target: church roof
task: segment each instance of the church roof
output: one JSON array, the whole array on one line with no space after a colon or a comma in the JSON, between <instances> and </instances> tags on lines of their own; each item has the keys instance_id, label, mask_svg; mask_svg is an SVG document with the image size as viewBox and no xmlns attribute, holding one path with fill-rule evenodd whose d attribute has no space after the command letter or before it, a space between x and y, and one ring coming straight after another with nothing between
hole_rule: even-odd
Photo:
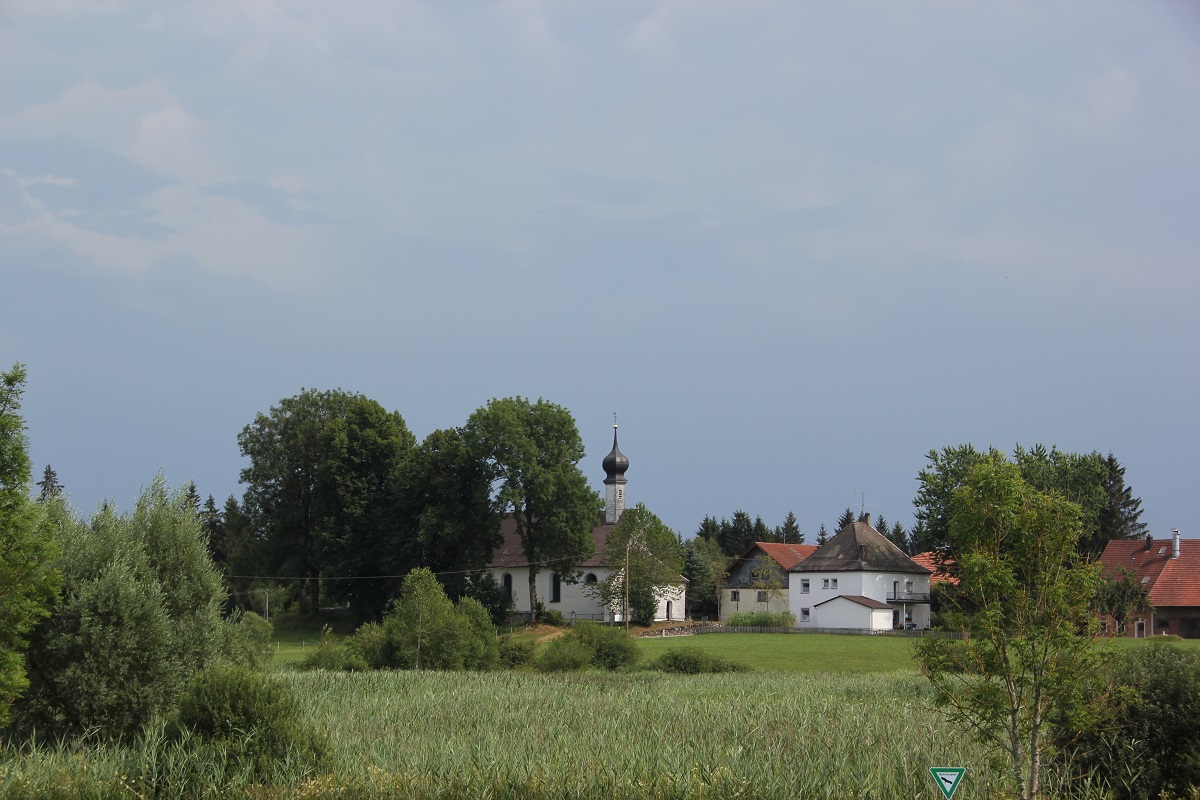
<instances>
[{"instance_id":1,"label":"church roof","mask_svg":"<svg viewBox=\"0 0 1200 800\"><path fill-rule=\"evenodd\" d=\"M609 454L602 460L602 466L606 474L606 483L610 481L624 481L624 473L628 469L629 463L628 458L619 450L617 442L617 426L614 424L614 438L613 447Z\"/></svg>"},{"instance_id":2,"label":"church roof","mask_svg":"<svg viewBox=\"0 0 1200 800\"><path fill-rule=\"evenodd\" d=\"M853 522L846 526L811 555L791 568L790 572L866 571L923 574L930 574L930 570L915 562L893 543L866 522Z\"/></svg>"},{"instance_id":3,"label":"church roof","mask_svg":"<svg viewBox=\"0 0 1200 800\"><path fill-rule=\"evenodd\" d=\"M502 543L494 552L490 568L517 568L528 567L529 563L523 551L515 520L511 515L507 515L502 519L500 528ZM576 567L580 568L609 566L604 563L604 556L608 534L616 526L602 523L592 529L593 551L590 555L582 554L580 559L576 561Z\"/></svg>"}]
</instances>

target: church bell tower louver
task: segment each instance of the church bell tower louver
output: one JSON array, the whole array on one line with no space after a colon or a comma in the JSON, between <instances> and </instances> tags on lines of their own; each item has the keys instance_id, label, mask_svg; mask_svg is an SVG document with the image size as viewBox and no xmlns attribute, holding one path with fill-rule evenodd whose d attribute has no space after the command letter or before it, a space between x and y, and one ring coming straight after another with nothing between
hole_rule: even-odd
<instances>
[{"instance_id":1,"label":"church bell tower louver","mask_svg":"<svg viewBox=\"0 0 1200 800\"><path fill-rule=\"evenodd\" d=\"M604 458L602 465L606 474L605 483L605 522L610 525L618 522L625 508L625 488L626 482L625 473L629 464L628 460L619 450L617 442L617 431L618 425L614 424L614 441L612 451Z\"/></svg>"}]
</instances>

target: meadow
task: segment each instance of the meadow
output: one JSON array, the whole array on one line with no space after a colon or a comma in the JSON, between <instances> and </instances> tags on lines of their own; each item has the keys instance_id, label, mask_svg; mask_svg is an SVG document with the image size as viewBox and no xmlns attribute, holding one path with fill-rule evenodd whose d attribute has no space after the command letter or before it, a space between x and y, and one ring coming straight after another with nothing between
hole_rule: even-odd
<instances>
[{"instance_id":1,"label":"meadow","mask_svg":"<svg viewBox=\"0 0 1200 800\"><path fill-rule=\"evenodd\" d=\"M928 771L934 765L968 768L958 798L1004 798L1008 783L980 746L951 726L930 703L925 681L913 668L910 639L886 637L738 634L638 640L645 661L669 647L700 647L753 664L754 673L676 676L647 671L542 675L530 672L454 673L420 672L333 673L296 671L293 666L315 639L312 634L283 633L274 674L296 690L307 716L328 737L330 760L314 774L284 764L261 786L209 755L201 758L186 739L172 740L160 724L126 747L99 743L6 747L0 760L0 798L147 798L151 797L342 798L607 798L624 799L779 798L940 798Z\"/></svg>"}]
</instances>

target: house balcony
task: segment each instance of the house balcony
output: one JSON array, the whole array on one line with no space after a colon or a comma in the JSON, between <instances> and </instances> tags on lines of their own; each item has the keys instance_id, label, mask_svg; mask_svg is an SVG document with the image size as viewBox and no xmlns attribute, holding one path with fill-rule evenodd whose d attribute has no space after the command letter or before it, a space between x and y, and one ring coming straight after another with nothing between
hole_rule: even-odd
<instances>
[{"instance_id":1,"label":"house balcony","mask_svg":"<svg viewBox=\"0 0 1200 800\"><path fill-rule=\"evenodd\" d=\"M930 603L930 593L926 592L912 592L908 591L894 592L888 591L886 599L888 603Z\"/></svg>"}]
</instances>

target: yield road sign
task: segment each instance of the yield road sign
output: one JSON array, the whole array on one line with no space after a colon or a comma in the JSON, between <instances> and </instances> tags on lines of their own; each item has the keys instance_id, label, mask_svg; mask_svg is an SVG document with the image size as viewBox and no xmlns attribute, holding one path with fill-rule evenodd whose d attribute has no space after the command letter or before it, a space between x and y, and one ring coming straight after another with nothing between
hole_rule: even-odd
<instances>
[{"instance_id":1,"label":"yield road sign","mask_svg":"<svg viewBox=\"0 0 1200 800\"><path fill-rule=\"evenodd\" d=\"M942 794L946 800L952 800L966 770L960 767L931 767L930 772Z\"/></svg>"}]
</instances>

